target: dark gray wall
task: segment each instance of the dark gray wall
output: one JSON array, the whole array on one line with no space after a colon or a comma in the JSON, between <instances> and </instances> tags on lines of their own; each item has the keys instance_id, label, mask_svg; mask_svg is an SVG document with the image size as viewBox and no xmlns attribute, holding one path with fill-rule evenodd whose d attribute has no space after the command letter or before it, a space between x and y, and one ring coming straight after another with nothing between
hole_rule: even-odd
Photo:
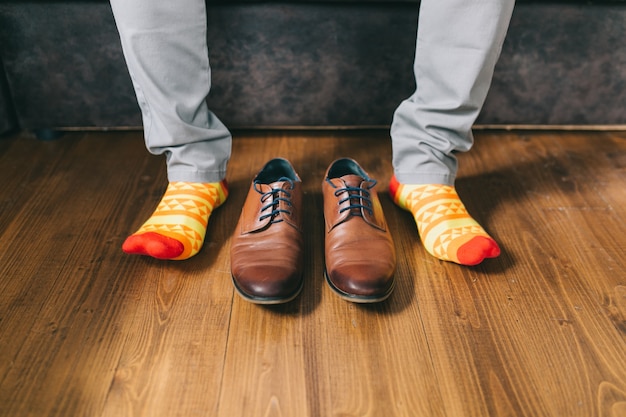
<instances>
[{"instance_id":1,"label":"dark gray wall","mask_svg":"<svg viewBox=\"0 0 626 417\"><path fill-rule=\"evenodd\" d=\"M14 116L12 99L6 81L2 62L0 59L0 135L11 131L17 127L16 121Z\"/></svg>"},{"instance_id":2,"label":"dark gray wall","mask_svg":"<svg viewBox=\"0 0 626 417\"><path fill-rule=\"evenodd\" d=\"M412 68L418 8L416 2L344 2L307 2L212 4L208 10L210 55L213 72L213 88L209 100L211 107L230 127L288 125L387 125L398 102L411 94L414 87ZM568 2L520 2L517 6L489 96L478 123L497 124L626 124L626 2L604 3ZM140 126L141 121L108 3L100 1L5 2L0 3L0 49L19 124L24 128Z\"/></svg>"}]
</instances>

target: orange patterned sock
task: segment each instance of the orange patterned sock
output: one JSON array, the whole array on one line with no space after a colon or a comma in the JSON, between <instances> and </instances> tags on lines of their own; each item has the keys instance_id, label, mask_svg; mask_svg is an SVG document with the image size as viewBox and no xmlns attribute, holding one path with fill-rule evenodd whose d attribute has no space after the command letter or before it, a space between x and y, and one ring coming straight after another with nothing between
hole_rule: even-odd
<instances>
[{"instance_id":1,"label":"orange patterned sock","mask_svg":"<svg viewBox=\"0 0 626 417\"><path fill-rule=\"evenodd\" d=\"M394 202L400 207L411 212L415 219L420 237L424 246L429 253L442 260L455 262L464 265L477 265L486 258L497 257L500 253L500 247L469 214L455 190L452 186L437 184L426 184L422 185L400 184L393 175L389 187L389 191Z\"/></svg>"},{"instance_id":2,"label":"orange patterned sock","mask_svg":"<svg viewBox=\"0 0 626 417\"><path fill-rule=\"evenodd\" d=\"M151 256L158 259L181 260L187 259L197 254L203 244L209 217L213 209L219 206L226 200L228 193L226 180L216 183L170 182L162 199L152 216L143 224L139 230L127 238L122 247L125 253Z\"/></svg>"}]
</instances>

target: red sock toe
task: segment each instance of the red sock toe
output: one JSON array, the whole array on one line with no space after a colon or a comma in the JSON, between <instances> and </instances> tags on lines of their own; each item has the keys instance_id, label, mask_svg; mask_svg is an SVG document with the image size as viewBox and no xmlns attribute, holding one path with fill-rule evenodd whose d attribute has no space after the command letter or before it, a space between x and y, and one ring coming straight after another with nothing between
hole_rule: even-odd
<instances>
[{"instance_id":1,"label":"red sock toe","mask_svg":"<svg viewBox=\"0 0 626 417\"><path fill-rule=\"evenodd\" d=\"M481 263L484 259L497 257L500 253L500 249L497 243L493 239L483 236L476 236L466 243L459 247L457 254L458 260L460 264L471 266Z\"/></svg>"},{"instance_id":2,"label":"red sock toe","mask_svg":"<svg viewBox=\"0 0 626 417\"><path fill-rule=\"evenodd\" d=\"M158 259L172 259L176 258L182 254L184 250L184 244L175 239L151 232L133 235L129 236L123 244L122 248L125 253L151 256Z\"/></svg>"}]
</instances>

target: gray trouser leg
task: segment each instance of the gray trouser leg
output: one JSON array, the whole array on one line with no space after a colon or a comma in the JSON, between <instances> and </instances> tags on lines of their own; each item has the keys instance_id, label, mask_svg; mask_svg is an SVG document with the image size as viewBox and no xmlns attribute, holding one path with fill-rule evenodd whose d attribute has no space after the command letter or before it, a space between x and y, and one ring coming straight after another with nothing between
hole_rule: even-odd
<instances>
[{"instance_id":1,"label":"gray trouser leg","mask_svg":"<svg viewBox=\"0 0 626 417\"><path fill-rule=\"evenodd\" d=\"M211 83L206 34L206 8L204 0L110 0L120 36L125 57L142 114L146 146L152 154L166 154L169 181L216 182L224 178L231 149L231 136L228 130L208 108L206 102Z\"/></svg>"},{"instance_id":2,"label":"gray trouser leg","mask_svg":"<svg viewBox=\"0 0 626 417\"><path fill-rule=\"evenodd\" d=\"M414 69L417 88L414 94L400 104L395 113L391 129L394 172L400 183L420 184L433 183L453 185L457 171L457 161L454 153L469 150L473 143L471 128L483 106L508 27L515 0L422 0L420 9Z\"/></svg>"}]
</instances>

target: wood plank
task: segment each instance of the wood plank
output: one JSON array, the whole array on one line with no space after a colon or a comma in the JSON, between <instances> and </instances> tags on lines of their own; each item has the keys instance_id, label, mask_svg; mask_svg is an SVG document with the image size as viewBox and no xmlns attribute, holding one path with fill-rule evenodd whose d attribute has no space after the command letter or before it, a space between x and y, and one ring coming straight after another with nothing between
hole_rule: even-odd
<instances>
[{"instance_id":1,"label":"wood plank","mask_svg":"<svg viewBox=\"0 0 626 417\"><path fill-rule=\"evenodd\" d=\"M492 311L497 299L506 300L507 310L496 309L496 317L501 323L491 326L498 334L498 343L508 343L511 354L506 355L507 363L513 364L516 356L521 359L519 369L527 374L516 387L523 387L526 400L519 405L533 406L523 416L541 409L540 415L603 415L595 399L586 401L558 401L569 398L585 398L586 394L604 383L605 378L623 388L625 370L623 333L617 332L606 315L598 315L603 297L595 297L608 291L612 285L624 285L624 275L617 275L602 268L604 247L611 248L613 241L599 244L593 223L585 230L590 221L611 224L615 232L608 234L623 244L623 221L613 215L593 188L586 185L587 176L566 174L577 170L583 160L586 167L593 159L594 141L586 140L585 146L575 147L571 141L557 140L551 134L510 141L505 148L486 138L479 145L482 151L501 151L493 160L506 161L504 153L514 155L503 174L517 185L513 200L499 203L497 216L490 219L505 249L505 255L498 261L505 263L501 278L508 277L508 288L503 285L500 296L490 304ZM492 276L485 291L488 295L498 287ZM609 355L591 368L585 365L605 355ZM572 289L576 291L576 301L572 304ZM587 259L590 253L598 256L594 259ZM590 348L598 350L594 353L585 351ZM567 386L567 394L559 388ZM563 380L572 381L564 385ZM532 387L543 387L541 391Z\"/></svg>"},{"instance_id":2,"label":"wood plank","mask_svg":"<svg viewBox=\"0 0 626 417\"><path fill-rule=\"evenodd\" d=\"M13 415L47 415L54 412L62 414L69 408L70 414L83 408L93 411L94 404L82 397L91 389L99 390L100 396L106 392L110 383L99 371L98 365L106 367L100 370L106 375L111 373L110 362L95 360L90 354L111 359L117 355L115 343L101 351L101 343L116 333L115 315L119 306L114 304L116 292L125 290L130 282L123 281L126 260L116 255L120 249L111 245L119 235L118 224L126 228L125 222L115 218L119 200L124 200L124 176L118 177L118 184L105 192L100 192L111 179L101 173L120 168L113 153L104 151L116 142L108 143L102 140L91 142L79 137L56 143L41 144L44 153L56 169L33 180L34 189L28 202L3 234L3 239L10 236L14 250L3 252L1 265L9 264L9 272L2 275L7 289L17 288L20 292L8 291L3 295L17 294L2 312L2 334L10 334L11 338L3 338L9 348L2 347L3 357L8 357L9 368L4 370L0 392L10 393L13 399L6 411ZM117 257L121 264L102 262ZM100 383L98 387L91 384L84 385L88 381ZM105 270L109 264L114 270ZM86 360L89 366L80 365Z\"/></svg>"},{"instance_id":3,"label":"wood plank","mask_svg":"<svg viewBox=\"0 0 626 417\"><path fill-rule=\"evenodd\" d=\"M234 134L233 157L228 171L231 193L228 202L213 214L203 252L187 262L165 262L124 255L119 248L124 238L145 220L161 197L166 183L163 159L146 153L140 132L70 133L57 142L41 142L23 136L0 142L0 176L9 179L0 191L0 359L0 416L191 416L195 415L328 416L622 416L626 411L626 228L625 219L626 139L625 132L477 131L475 149L461 156L457 187L469 210L503 246L503 256L471 269L433 259L422 247L410 214L396 208L385 193L391 171L388 131L301 131L239 131ZM249 304L233 293L228 246L252 177L268 159L278 156L290 159L304 182L306 212L305 287L300 297L285 306L265 307ZM380 184L381 199L398 251L397 288L388 301L375 305L354 305L339 299L325 284L323 276L323 228L321 184L328 163L341 156L354 157Z\"/></svg>"}]
</instances>

